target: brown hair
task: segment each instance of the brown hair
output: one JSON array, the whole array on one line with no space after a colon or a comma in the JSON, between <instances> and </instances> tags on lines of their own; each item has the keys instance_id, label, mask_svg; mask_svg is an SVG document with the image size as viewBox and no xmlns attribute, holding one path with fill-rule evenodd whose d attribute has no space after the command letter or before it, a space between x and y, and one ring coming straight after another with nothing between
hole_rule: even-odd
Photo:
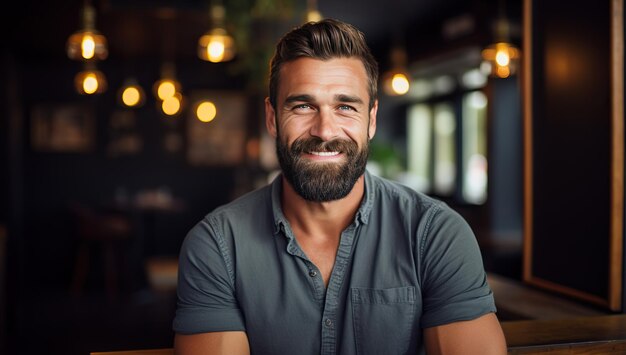
<instances>
[{"instance_id":1,"label":"brown hair","mask_svg":"<svg viewBox=\"0 0 626 355\"><path fill-rule=\"evenodd\" d=\"M280 76L280 70L283 64L302 57L306 57L323 60L327 60L338 57L355 57L361 60L367 73L369 86L368 91L370 96L369 107L371 109L377 97L378 65L366 43L363 33L352 25L333 19L325 19L318 22L309 22L293 29L282 37L276 46L275 52L270 64L269 98L272 105L276 109L276 98Z\"/></svg>"}]
</instances>

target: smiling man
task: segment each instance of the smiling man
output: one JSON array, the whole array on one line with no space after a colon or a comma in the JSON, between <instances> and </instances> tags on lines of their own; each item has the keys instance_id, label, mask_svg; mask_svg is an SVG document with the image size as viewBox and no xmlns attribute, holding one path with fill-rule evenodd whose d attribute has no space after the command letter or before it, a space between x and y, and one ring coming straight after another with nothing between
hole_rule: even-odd
<instances>
[{"instance_id":1,"label":"smiling man","mask_svg":"<svg viewBox=\"0 0 626 355\"><path fill-rule=\"evenodd\" d=\"M174 324L176 353L183 354L417 354L425 351L429 354L506 354L506 347L474 234L464 220L445 204L397 184L369 174L366 170L369 142L376 132L378 69L361 32L349 24L329 19L295 28L280 40L271 63L269 96L265 103L266 127L274 138L282 174L271 183L211 212L189 232L182 247L179 261L178 302Z\"/></svg>"}]
</instances>

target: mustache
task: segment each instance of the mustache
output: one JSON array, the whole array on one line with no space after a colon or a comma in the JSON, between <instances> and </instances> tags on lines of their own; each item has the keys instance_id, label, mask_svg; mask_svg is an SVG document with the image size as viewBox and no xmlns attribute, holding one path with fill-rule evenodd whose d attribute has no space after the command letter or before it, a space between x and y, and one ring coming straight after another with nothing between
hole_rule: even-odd
<instances>
[{"instance_id":1,"label":"mustache","mask_svg":"<svg viewBox=\"0 0 626 355\"><path fill-rule=\"evenodd\" d=\"M290 150L295 154L306 153L315 151L316 152L340 152L345 153L348 155L355 155L358 151L358 145L353 141L345 139L336 139L329 141L324 141L317 137L312 137L310 138L303 138L295 140L292 144Z\"/></svg>"}]
</instances>

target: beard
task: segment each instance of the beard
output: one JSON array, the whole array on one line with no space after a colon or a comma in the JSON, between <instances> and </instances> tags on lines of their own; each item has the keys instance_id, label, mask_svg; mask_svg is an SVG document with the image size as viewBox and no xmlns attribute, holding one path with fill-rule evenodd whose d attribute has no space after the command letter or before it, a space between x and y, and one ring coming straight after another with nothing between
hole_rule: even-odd
<instances>
[{"instance_id":1,"label":"beard","mask_svg":"<svg viewBox=\"0 0 626 355\"><path fill-rule=\"evenodd\" d=\"M281 140L279 135L276 139L277 156L284 176L297 193L306 200L314 202L325 202L342 199L351 191L358 179L365 171L369 153L369 143L366 139L361 150L353 140L339 139L325 142L316 137L297 139L290 147ZM341 152L345 158L343 162L313 162L303 158L301 154L312 152Z\"/></svg>"}]
</instances>

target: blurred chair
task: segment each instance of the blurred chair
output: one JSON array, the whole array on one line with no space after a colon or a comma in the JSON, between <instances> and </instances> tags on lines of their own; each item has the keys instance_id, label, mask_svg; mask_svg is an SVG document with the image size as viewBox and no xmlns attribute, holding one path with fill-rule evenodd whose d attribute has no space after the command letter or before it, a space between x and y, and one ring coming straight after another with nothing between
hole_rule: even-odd
<instances>
[{"instance_id":1,"label":"blurred chair","mask_svg":"<svg viewBox=\"0 0 626 355\"><path fill-rule=\"evenodd\" d=\"M90 355L174 355L174 348L168 348L166 349L161 349L139 350L116 351L108 352L91 352Z\"/></svg>"},{"instance_id":2,"label":"blurred chair","mask_svg":"<svg viewBox=\"0 0 626 355\"><path fill-rule=\"evenodd\" d=\"M72 280L71 291L79 296L84 290L88 275L93 268L92 256L99 253L102 259L102 267L106 293L110 299L117 297L119 290L119 282L118 277L121 271L119 267L124 257L123 242L131 237L133 230L131 220L128 216L121 212L113 211L100 211L77 202L71 202L70 209L73 219L75 231L78 242L78 246Z\"/></svg>"}]
</instances>

